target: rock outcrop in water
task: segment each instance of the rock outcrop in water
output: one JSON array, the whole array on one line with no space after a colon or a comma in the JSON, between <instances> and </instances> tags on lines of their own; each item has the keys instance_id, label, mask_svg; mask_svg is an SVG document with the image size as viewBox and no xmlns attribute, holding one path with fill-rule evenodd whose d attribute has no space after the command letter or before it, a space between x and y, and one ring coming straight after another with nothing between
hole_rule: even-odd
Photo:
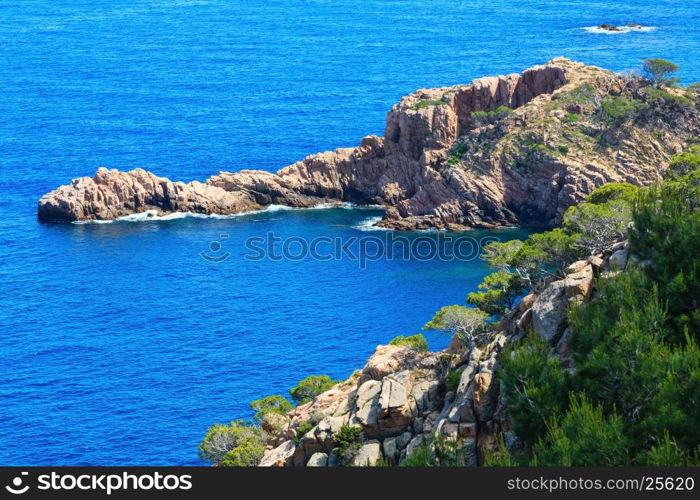
<instances>
[{"instance_id":1,"label":"rock outcrop in water","mask_svg":"<svg viewBox=\"0 0 700 500\"><path fill-rule=\"evenodd\" d=\"M128 172L100 169L95 176L78 179L45 195L39 202L38 218L45 221L107 220L143 211L230 214L260 209L272 203L304 208L329 201L380 204L388 208L380 226L401 229L445 228L460 229L504 225L557 223L567 208L579 202L595 188L607 182L622 181L642 185L659 178L657 166L685 147L692 136L700 134L697 97L685 96L682 89L669 90L667 99L642 94L647 82L560 58L518 74L477 79L469 85L420 90L404 98L389 111L384 137L366 136L359 146L312 155L275 173L260 171L222 172L203 183L173 182L139 169ZM619 97L639 101L640 111L633 120L605 116L602 101Z\"/></svg>"}]
</instances>

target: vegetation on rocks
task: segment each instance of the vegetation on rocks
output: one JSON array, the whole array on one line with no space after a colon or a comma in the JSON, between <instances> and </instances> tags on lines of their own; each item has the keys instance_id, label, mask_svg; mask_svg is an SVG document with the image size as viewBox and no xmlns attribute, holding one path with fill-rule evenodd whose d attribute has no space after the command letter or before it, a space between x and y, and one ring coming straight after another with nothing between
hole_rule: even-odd
<instances>
[{"instance_id":1,"label":"vegetation on rocks","mask_svg":"<svg viewBox=\"0 0 700 500\"><path fill-rule=\"evenodd\" d=\"M674 78L669 78L669 75L677 72L680 68L679 66L667 60L656 58L651 58L643 60L643 73L653 82L654 86L667 85L677 83L678 80Z\"/></svg>"},{"instance_id":2,"label":"vegetation on rocks","mask_svg":"<svg viewBox=\"0 0 700 500\"><path fill-rule=\"evenodd\" d=\"M272 413L284 415L291 411L294 407L284 396L278 395L267 396L267 397L252 401L250 404L251 409L255 411L254 420L260 424L266 416Z\"/></svg>"},{"instance_id":3,"label":"vegetation on rocks","mask_svg":"<svg viewBox=\"0 0 700 500\"><path fill-rule=\"evenodd\" d=\"M416 111L424 108L442 105L448 104L442 100L425 99L418 101L410 107L411 110Z\"/></svg>"},{"instance_id":4,"label":"vegetation on rocks","mask_svg":"<svg viewBox=\"0 0 700 500\"><path fill-rule=\"evenodd\" d=\"M389 345L395 345L406 346L412 349L423 352L428 350L428 342L424 335L420 334L410 336L406 336L400 335L396 337L389 342Z\"/></svg>"},{"instance_id":5,"label":"vegetation on rocks","mask_svg":"<svg viewBox=\"0 0 700 500\"><path fill-rule=\"evenodd\" d=\"M327 375L313 375L307 377L299 382L294 388L290 389L290 394L297 404L303 404L308 402L320 394L326 391L338 382L333 380Z\"/></svg>"},{"instance_id":6,"label":"vegetation on rocks","mask_svg":"<svg viewBox=\"0 0 700 500\"><path fill-rule=\"evenodd\" d=\"M573 330L571 367L566 368L548 343L531 334L511 347L504 357L499 374L514 430L525 445L525 452L517 457L504 453L502 447L489 456L489 463L505 465L696 465L700 457L700 433L695 423L700 417L700 350L697 343L700 332L700 260L700 191L697 172L690 171L693 151L676 156L666 173L669 180L635 193L623 186L609 187L590 196L589 201L608 203L632 200L631 223L624 236L629 238L630 250L638 263L620 273L599 277L594 298L572 306L569 313L569 322Z\"/></svg>"},{"instance_id":7,"label":"vegetation on rocks","mask_svg":"<svg viewBox=\"0 0 700 500\"><path fill-rule=\"evenodd\" d=\"M469 347L483 342L484 338L488 335L489 329L486 323L489 317L489 314L478 309L457 305L445 306L435 313L433 319L424 325L424 329L429 330L437 330L448 331L455 335Z\"/></svg>"},{"instance_id":8,"label":"vegetation on rocks","mask_svg":"<svg viewBox=\"0 0 700 500\"><path fill-rule=\"evenodd\" d=\"M223 466L254 466L258 464L263 455L269 436L259 427L243 420L238 420L227 424L214 424L207 432L199 448L199 456L203 460Z\"/></svg>"},{"instance_id":9,"label":"vegetation on rocks","mask_svg":"<svg viewBox=\"0 0 700 500\"><path fill-rule=\"evenodd\" d=\"M389 346L379 346L364 368L339 384L326 376L309 376L289 392L299 406L295 408L281 395L254 401L255 421L212 426L200 448L202 458L223 465L244 464L259 453L260 438L268 438L260 464L272 466L402 465L406 466L497 465L676 465L699 464L700 374L700 260L700 146L696 136L698 97L693 90L669 86L674 66L647 60L648 80L632 74L616 74L568 62L549 67L549 72L501 78L499 85L507 89L538 74L547 78L551 94L508 110L457 116L449 103L437 113L414 113L410 119L452 120L461 133L432 143L434 155L401 138L402 131L388 126L391 148L404 148L416 157L435 158L441 175L470 178L469 182L500 174L513 194L508 204L488 204L499 220L518 221L523 214L541 215L541 208L532 209L530 197L552 206L552 229L532 234L529 239L487 244L482 256L493 271L463 304L441 307L423 329L448 331L455 337L446 351L430 353L424 335L394 337ZM556 204L541 197L554 183L574 181L558 191ZM433 90L411 97L412 106L440 105L418 96L439 96ZM473 91L488 92L488 86L480 84L455 91L454 99ZM524 189L517 179L540 179ZM395 107L392 124L408 106ZM476 220L455 219L474 228ZM366 141L367 151L372 150L379 142ZM564 82L565 68L574 80Z\"/></svg>"}]
</instances>

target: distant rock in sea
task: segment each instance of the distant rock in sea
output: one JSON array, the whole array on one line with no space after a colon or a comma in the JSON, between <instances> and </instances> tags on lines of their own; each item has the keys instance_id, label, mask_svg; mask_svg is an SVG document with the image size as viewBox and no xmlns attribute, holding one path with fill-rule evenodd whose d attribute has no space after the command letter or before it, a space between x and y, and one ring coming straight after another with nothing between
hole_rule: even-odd
<instances>
[{"instance_id":1,"label":"distant rock in sea","mask_svg":"<svg viewBox=\"0 0 700 500\"><path fill-rule=\"evenodd\" d=\"M589 33L610 34L619 34L633 32L647 32L656 30L656 27L650 26L646 26L639 24L616 25L608 24L601 24L601 25L582 28Z\"/></svg>"}]
</instances>

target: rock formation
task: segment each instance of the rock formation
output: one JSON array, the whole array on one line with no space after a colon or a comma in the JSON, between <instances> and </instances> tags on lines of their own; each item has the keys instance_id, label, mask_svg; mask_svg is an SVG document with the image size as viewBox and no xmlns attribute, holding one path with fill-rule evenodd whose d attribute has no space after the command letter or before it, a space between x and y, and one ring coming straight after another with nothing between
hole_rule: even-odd
<instances>
[{"instance_id":1,"label":"rock formation","mask_svg":"<svg viewBox=\"0 0 700 500\"><path fill-rule=\"evenodd\" d=\"M404 346L379 346L362 370L357 371L346 380L289 413L288 418L269 444L259 465L281 467L398 464L423 443L434 442L436 434L458 442L466 465L482 465L484 450L496 448L499 434L510 451L517 451L522 444L514 433L494 374L505 346L527 334L540 336L554 347L564 366L570 364L571 342L576 333L568 325L566 312L568 305L594 293L594 276L617 272L626 265L629 255L628 242L619 242L609 252L576 262L569 266L566 278L551 283L540 293L527 295L504 317L490 343L481 349L467 350L463 343L455 339L449 348L440 352L419 352ZM362 439L352 457L344 457L334 438L344 425L362 428ZM448 387L448 372L459 373L459 381L456 387Z\"/></svg>"},{"instance_id":2,"label":"rock formation","mask_svg":"<svg viewBox=\"0 0 700 500\"><path fill-rule=\"evenodd\" d=\"M221 172L204 182L172 182L139 169L123 172L101 168L93 178L83 177L46 194L39 202L38 217L44 221L110 220L125 215L153 210L159 213L190 212L205 214L230 214L256 210L273 203L303 208L329 202L379 203L387 208L381 226L400 229L444 228L455 229L520 224L552 224L558 222L565 210L601 184L619 180L643 185L658 178L657 167L685 146L691 135L700 133L696 103L682 108L666 102L662 119L650 106L645 120L613 125L601 119L600 102L604 97L636 92L645 84L641 78L633 81L604 70L559 58L516 75L480 78L468 85L420 90L404 98L389 111L384 137L366 136L359 146L312 155L275 173L261 171Z\"/></svg>"}]
</instances>

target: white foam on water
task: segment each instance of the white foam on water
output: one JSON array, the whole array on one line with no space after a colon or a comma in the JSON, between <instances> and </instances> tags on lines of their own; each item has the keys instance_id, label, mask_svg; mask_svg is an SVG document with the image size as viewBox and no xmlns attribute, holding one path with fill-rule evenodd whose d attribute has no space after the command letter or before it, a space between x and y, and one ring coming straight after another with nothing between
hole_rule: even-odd
<instances>
[{"instance_id":1,"label":"white foam on water","mask_svg":"<svg viewBox=\"0 0 700 500\"><path fill-rule=\"evenodd\" d=\"M361 231L384 231L393 230L390 228L376 226L376 222L377 223L383 219L381 216L371 217L364 220L359 224L352 227Z\"/></svg>"},{"instance_id":2,"label":"white foam on water","mask_svg":"<svg viewBox=\"0 0 700 500\"><path fill-rule=\"evenodd\" d=\"M218 219L229 219L264 213L271 213L281 211L310 210L319 210L339 208L344 209L380 209L384 207L377 205L357 205L346 202L341 203L323 203L310 207L292 207L284 205L272 204L262 209L231 214L224 215L220 214L205 214L190 212L175 212L159 215L157 210L149 210L142 212L128 215L109 220L95 220L73 221L73 224L109 224L117 222L137 222L160 221L169 221L187 218Z\"/></svg>"}]
</instances>

